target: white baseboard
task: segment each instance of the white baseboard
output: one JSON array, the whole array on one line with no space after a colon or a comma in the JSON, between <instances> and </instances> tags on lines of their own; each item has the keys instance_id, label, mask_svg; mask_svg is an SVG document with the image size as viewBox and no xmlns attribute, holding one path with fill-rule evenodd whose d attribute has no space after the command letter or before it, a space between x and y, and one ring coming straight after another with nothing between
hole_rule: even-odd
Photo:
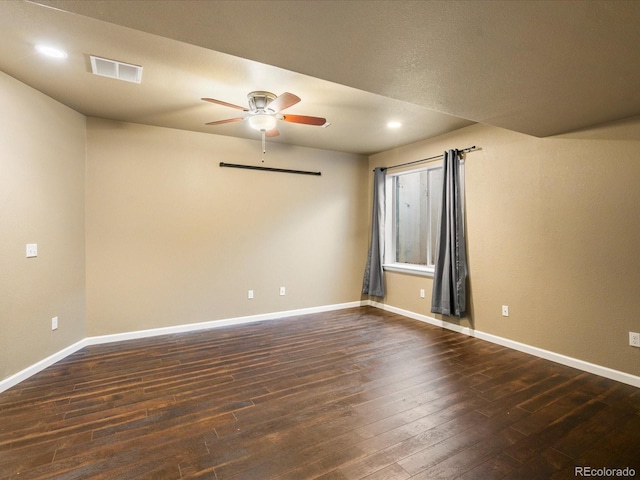
<instances>
[{"instance_id":1,"label":"white baseboard","mask_svg":"<svg viewBox=\"0 0 640 480\"><path fill-rule=\"evenodd\" d=\"M557 353L473 329L468 327L464 327L431 317L369 300L368 305L405 316L420 321L436 326L444 328L509 348L587 372L640 388L640 377L581 360L570 357Z\"/></svg>"},{"instance_id":2,"label":"white baseboard","mask_svg":"<svg viewBox=\"0 0 640 480\"><path fill-rule=\"evenodd\" d=\"M87 345L85 338L30 366L15 374L0 381L0 394L30 377L83 348Z\"/></svg>"},{"instance_id":3,"label":"white baseboard","mask_svg":"<svg viewBox=\"0 0 640 480\"><path fill-rule=\"evenodd\" d=\"M428 316L369 300L353 302L247 316L160 328L99 336L88 337L73 344L0 382L0 393L5 391L86 346L171 334L197 331L256 322L267 321L296 316L344 309L368 305L413 319L487 341L571 367L640 388L640 377L535 347L469 328L460 326Z\"/></svg>"},{"instance_id":4,"label":"white baseboard","mask_svg":"<svg viewBox=\"0 0 640 480\"><path fill-rule=\"evenodd\" d=\"M218 320L210 321L144 330L90 337L86 339L88 345L92 345L122 341L164 335L189 332L244 324L249 323L281 319L296 316L331 311L363 306L363 302L350 302L348 303L338 304L262 314L252 315Z\"/></svg>"},{"instance_id":5,"label":"white baseboard","mask_svg":"<svg viewBox=\"0 0 640 480\"><path fill-rule=\"evenodd\" d=\"M363 306L369 303L357 301L346 303L329 305L285 311L239 317L189 324L145 330L98 336L88 337L44 359L5 379L0 382L0 393L5 391L86 346L151 337L155 336L188 332L272 320L296 316L330 311Z\"/></svg>"}]
</instances>

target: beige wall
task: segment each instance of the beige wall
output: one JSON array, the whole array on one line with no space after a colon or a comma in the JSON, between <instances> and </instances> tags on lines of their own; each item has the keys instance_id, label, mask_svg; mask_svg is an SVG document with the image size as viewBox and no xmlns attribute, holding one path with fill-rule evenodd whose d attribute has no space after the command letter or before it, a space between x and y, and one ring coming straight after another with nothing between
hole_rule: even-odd
<instances>
[{"instance_id":1,"label":"beige wall","mask_svg":"<svg viewBox=\"0 0 640 480\"><path fill-rule=\"evenodd\" d=\"M635 375L640 375L640 349L628 346L628 331L640 331L640 151L640 117L562 136L540 139L484 125L474 125L437 138L372 156L369 166L389 165L437 155L446 149L477 145L481 150L466 155L466 212L470 277L470 315L456 323L488 333ZM429 316L432 279L387 272L388 295L383 303ZM510 306L510 317L501 317L502 304ZM419 299L419 288L427 289L427 299Z\"/></svg>"},{"instance_id":2,"label":"beige wall","mask_svg":"<svg viewBox=\"0 0 640 480\"><path fill-rule=\"evenodd\" d=\"M85 117L0 72L0 104L2 108L0 119L0 310L0 380L9 376L59 351L85 337L85 263L84 230L85 122ZM37 258L25 258L26 243L38 243ZM59 317L59 330L51 331L51 319L54 315Z\"/></svg>"},{"instance_id":3,"label":"beige wall","mask_svg":"<svg viewBox=\"0 0 640 480\"><path fill-rule=\"evenodd\" d=\"M371 168L440 154L446 148L476 145L481 149L466 156L467 219L470 267L470 315L458 323L477 330L640 376L640 350L628 346L628 331L639 331L640 239L640 187L640 117L566 135L543 139L479 125L363 159L353 155L269 143L266 166L323 171L321 178L220 168L219 161L259 164L260 142L100 120L88 119L4 74L0 74L0 99L4 108L0 129L0 269L0 379L8 377L87 336L100 335L355 301L359 299L368 237ZM429 316L431 279L389 272L386 304ZM39 257L25 259L25 243L38 243ZM52 316L60 317L59 330L50 331ZM510 318L501 317L500 305L510 305ZM288 287L285 297L277 295L280 285ZM247 289L255 290L255 299L246 299ZM419 299L419 289L425 288L427 299Z\"/></svg>"},{"instance_id":4,"label":"beige wall","mask_svg":"<svg viewBox=\"0 0 640 480\"><path fill-rule=\"evenodd\" d=\"M87 186L87 301L88 335L99 335L359 301L367 244L368 205L367 200L368 163L366 157L271 143L267 144L266 166L323 172L321 177L221 168L219 162L261 165L261 143L258 141L114 122L89 118L88 123ZM256 292L253 300L246 299L249 288ZM286 286L286 296L279 296L279 286Z\"/></svg>"}]
</instances>

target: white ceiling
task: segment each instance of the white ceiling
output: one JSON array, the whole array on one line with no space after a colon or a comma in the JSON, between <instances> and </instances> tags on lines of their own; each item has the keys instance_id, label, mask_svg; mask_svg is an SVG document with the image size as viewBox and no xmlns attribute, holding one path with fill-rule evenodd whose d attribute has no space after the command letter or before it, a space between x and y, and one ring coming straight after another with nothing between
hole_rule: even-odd
<instances>
[{"instance_id":1,"label":"white ceiling","mask_svg":"<svg viewBox=\"0 0 640 480\"><path fill-rule=\"evenodd\" d=\"M210 97L245 106L247 92L258 90L295 93L303 100L285 113L326 117L332 126L325 128L279 122L281 135L270 141L356 153L370 154L438 135L477 121L537 136L548 136L640 114L640 1L601 1L341 1L95 0L0 1L0 70L20 80L84 114L139 123L249 138L260 138L245 122L206 127L205 122L239 116L237 110L200 101L200 97ZM89 54L144 66L142 84L136 85L90 74ZM33 45L44 41L63 47L70 55L63 61L44 59L34 52ZM401 130L386 129L388 119L404 122Z\"/></svg>"}]
</instances>

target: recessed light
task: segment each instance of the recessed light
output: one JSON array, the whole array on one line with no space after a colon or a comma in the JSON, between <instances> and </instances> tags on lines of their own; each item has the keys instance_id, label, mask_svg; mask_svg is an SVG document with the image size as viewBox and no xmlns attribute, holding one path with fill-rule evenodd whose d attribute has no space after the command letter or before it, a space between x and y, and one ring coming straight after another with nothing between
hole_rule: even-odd
<instances>
[{"instance_id":1,"label":"recessed light","mask_svg":"<svg viewBox=\"0 0 640 480\"><path fill-rule=\"evenodd\" d=\"M395 121L391 121L387 123L387 127L389 128L396 129L401 127L402 125L402 123Z\"/></svg>"},{"instance_id":2,"label":"recessed light","mask_svg":"<svg viewBox=\"0 0 640 480\"><path fill-rule=\"evenodd\" d=\"M48 57L61 59L67 57L67 53L61 49L47 45L39 44L34 47L38 52Z\"/></svg>"}]
</instances>

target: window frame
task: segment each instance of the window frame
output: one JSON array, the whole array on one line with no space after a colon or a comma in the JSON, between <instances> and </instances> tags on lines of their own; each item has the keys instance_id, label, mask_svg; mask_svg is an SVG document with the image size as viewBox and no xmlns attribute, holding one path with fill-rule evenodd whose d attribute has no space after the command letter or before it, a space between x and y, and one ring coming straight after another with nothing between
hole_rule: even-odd
<instances>
[{"instance_id":1,"label":"window frame","mask_svg":"<svg viewBox=\"0 0 640 480\"><path fill-rule=\"evenodd\" d=\"M405 169L398 172L388 173L385 180L385 215L384 250L383 269L386 271L410 274L420 276L433 277L435 268L435 257L432 265L425 265L396 262L396 233L395 229L396 221L396 190L395 186L396 178L403 175L418 173L431 170L443 170L443 160L438 160L417 168ZM460 160L460 176L462 188L462 203L464 209L464 190L464 160ZM429 253L431 237L430 232L427 232L427 249ZM431 226L431 218L427 218L427 224ZM427 210L429 216L432 208L427 208Z\"/></svg>"}]
</instances>

